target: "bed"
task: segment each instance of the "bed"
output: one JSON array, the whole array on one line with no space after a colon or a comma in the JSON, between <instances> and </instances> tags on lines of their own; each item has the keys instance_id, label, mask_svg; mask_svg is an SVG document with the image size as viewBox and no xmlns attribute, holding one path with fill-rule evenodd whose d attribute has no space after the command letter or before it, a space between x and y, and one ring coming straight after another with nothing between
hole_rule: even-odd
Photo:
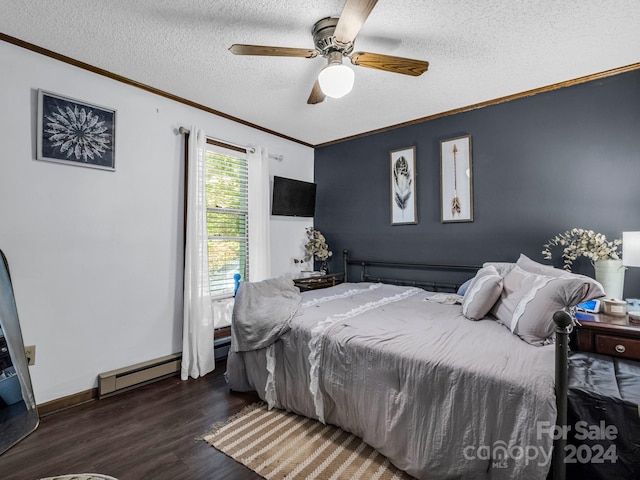
<instances>
[{"instance_id":1,"label":"bed","mask_svg":"<svg viewBox=\"0 0 640 480\"><path fill-rule=\"evenodd\" d=\"M563 345L553 344L553 313L564 305L603 295L600 285L590 279L549 268L521 256L516 264L495 263L483 265L469 283L465 296L431 292L412 286L373 282L346 282L330 288L298 293L289 280L281 279L242 285L237 296L232 327L232 345L227 364L227 378L232 391L256 391L270 407L283 409L338 426L361 437L397 466L419 479L545 479L550 470L554 448L553 429L567 402L556 404L556 350ZM556 451L563 448L562 441L555 443Z\"/></svg>"}]
</instances>

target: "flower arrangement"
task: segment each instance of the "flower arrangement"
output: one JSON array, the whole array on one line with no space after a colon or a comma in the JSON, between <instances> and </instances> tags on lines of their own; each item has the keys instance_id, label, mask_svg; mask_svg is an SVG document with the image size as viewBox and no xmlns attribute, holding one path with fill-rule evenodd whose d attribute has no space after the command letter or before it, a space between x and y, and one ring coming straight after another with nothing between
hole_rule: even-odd
<instances>
[{"instance_id":1,"label":"flower arrangement","mask_svg":"<svg viewBox=\"0 0 640 480\"><path fill-rule=\"evenodd\" d=\"M572 263L580 256L586 257L592 261L611 259L618 260L619 256L618 247L623 243L619 238L612 241L607 240L605 235L589 230L575 228L558 235L548 241L543 247L542 253L545 259L552 259L551 248L557 246L563 247L564 270L571 271Z\"/></svg>"},{"instance_id":2,"label":"flower arrangement","mask_svg":"<svg viewBox=\"0 0 640 480\"><path fill-rule=\"evenodd\" d=\"M304 260L307 261L312 260L314 257L319 260L325 261L332 256L332 252L329 249L324 236L319 230L316 230L312 227L306 227L306 233L308 241L305 246L305 255Z\"/></svg>"}]
</instances>

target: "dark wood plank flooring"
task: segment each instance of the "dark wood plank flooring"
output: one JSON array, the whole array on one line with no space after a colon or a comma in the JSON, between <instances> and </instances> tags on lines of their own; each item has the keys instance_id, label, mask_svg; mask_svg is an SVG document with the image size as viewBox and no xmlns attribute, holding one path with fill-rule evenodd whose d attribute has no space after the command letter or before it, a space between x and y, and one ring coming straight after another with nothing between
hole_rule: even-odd
<instances>
[{"instance_id":1,"label":"dark wood plank flooring","mask_svg":"<svg viewBox=\"0 0 640 480\"><path fill-rule=\"evenodd\" d=\"M219 362L215 371L200 379L183 382L176 376L104 399L91 402L43 417L37 430L0 456L0 480L33 480L56 475L91 472L111 475L120 480L155 480L262 479L258 475L218 451L199 438L216 423L223 422L246 406L260 400L255 393L246 394L230 392L223 375L227 365Z\"/></svg>"}]
</instances>

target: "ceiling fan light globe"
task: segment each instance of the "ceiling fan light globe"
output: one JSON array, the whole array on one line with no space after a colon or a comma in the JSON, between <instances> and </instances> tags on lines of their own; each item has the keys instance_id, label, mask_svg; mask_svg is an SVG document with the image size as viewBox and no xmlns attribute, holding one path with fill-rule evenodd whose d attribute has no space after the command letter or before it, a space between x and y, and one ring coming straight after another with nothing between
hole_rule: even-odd
<instances>
[{"instance_id":1,"label":"ceiling fan light globe","mask_svg":"<svg viewBox=\"0 0 640 480\"><path fill-rule=\"evenodd\" d=\"M347 94L352 90L355 76L353 70L345 65L340 64L336 65L329 65L322 70L318 76L318 80L321 90L326 96L334 98L340 98Z\"/></svg>"}]
</instances>

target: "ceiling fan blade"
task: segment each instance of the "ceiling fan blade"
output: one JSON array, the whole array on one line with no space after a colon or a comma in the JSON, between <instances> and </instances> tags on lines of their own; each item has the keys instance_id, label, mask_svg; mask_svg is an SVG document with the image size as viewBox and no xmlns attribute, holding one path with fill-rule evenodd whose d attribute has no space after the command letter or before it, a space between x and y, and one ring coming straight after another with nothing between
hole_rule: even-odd
<instances>
[{"instance_id":1,"label":"ceiling fan blade","mask_svg":"<svg viewBox=\"0 0 640 480\"><path fill-rule=\"evenodd\" d=\"M287 47L263 46L239 44L234 44L229 49L230 52L236 55L246 55L269 56L301 57L304 58L315 58L319 53L314 49L291 48Z\"/></svg>"},{"instance_id":2,"label":"ceiling fan blade","mask_svg":"<svg viewBox=\"0 0 640 480\"><path fill-rule=\"evenodd\" d=\"M428 69L429 63L425 61L394 56L391 56L366 52L356 52L351 55L351 60L352 64L391 72L414 76L419 76Z\"/></svg>"},{"instance_id":3,"label":"ceiling fan blade","mask_svg":"<svg viewBox=\"0 0 640 480\"><path fill-rule=\"evenodd\" d=\"M377 3L377 0L347 0L335 29L334 36L337 42L343 44L348 44L353 42L369 15Z\"/></svg>"},{"instance_id":4,"label":"ceiling fan blade","mask_svg":"<svg viewBox=\"0 0 640 480\"><path fill-rule=\"evenodd\" d=\"M326 97L325 96L321 89L318 81L316 80L310 95L307 101L308 104L315 104L323 102Z\"/></svg>"}]
</instances>

